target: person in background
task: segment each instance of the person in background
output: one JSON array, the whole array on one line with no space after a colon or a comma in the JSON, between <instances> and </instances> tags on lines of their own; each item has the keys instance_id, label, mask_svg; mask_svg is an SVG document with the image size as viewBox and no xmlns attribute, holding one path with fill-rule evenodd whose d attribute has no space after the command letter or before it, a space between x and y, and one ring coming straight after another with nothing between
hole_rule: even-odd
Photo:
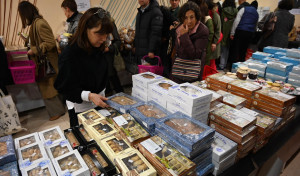
<instances>
[{"instance_id":1,"label":"person in background","mask_svg":"<svg viewBox=\"0 0 300 176\"><path fill-rule=\"evenodd\" d=\"M174 18L175 16L176 20L178 18L178 14L180 7L179 6L180 0L170 0L171 8L170 6L170 11Z\"/></svg>"},{"instance_id":2,"label":"person in background","mask_svg":"<svg viewBox=\"0 0 300 176\"><path fill-rule=\"evenodd\" d=\"M206 16L207 8L208 8L205 0L187 0L195 3L199 6L200 9L201 15L202 13L201 17L201 21L204 25L205 24Z\"/></svg>"},{"instance_id":3,"label":"person in background","mask_svg":"<svg viewBox=\"0 0 300 176\"><path fill-rule=\"evenodd\" d=\"M201 13L199 8L197 4L193 2L187 2L180 8L179 15L180 24L176 30L177 36L175 45L176 49L176 57L183 59L190 60L192 61L197 59L201 59L201 70L198 78L194 80L190 80L189 83L198 80L202 80L202 76L205 63L206 47L208 43L208 35L209 35L207 27L201 22ZM172 74L171 76L172 80L178 83L182 83L187 81L179 78ZM175 62L176 64L176 59Z\"/></svg>"},{"instance_id":4,"label":"person in background","mask_svg":"<svg viewBox=\"0 0 300 176\"><path fill-rule=\"evenodd\" d=\"M74 34L77 29L79 21L83 14L78 12L77 9L77 5L75 0L64 0L61 5L62 10L63 10L66 17L67 17L67 21L68 25L67 33Z\"/></svg>"},{"instance_id":5,"label":"person in background","mask_svg":"<svg viewBox=\"0 0 300 176\"><path fill-rule=\"evenodd\" d=\"M7 90L5 86L8 85L13 84L13 81L10 70L8 68L8 63L7 56L5 50L5 48L1 40L0 41L0 73L0 89L5 93L3 94L8 94Z\"/></svg>"},{"instance_id":6,"label":"person in background","mask_svg":"<svg viewBox=\"0 0 300 176\"><path fill-rule=\"evenodd\" d=\"M155 61L151 60L155 57L154 56L159 54L160 52L161 42L163 23L163 15L156 0L138 0L140 7L138 8L138 12L136 18L136 23L135 28L136 26L134 45L135 49L135 53L136 59L138 64L141 64L141 59L146 55L149 57L145 60L152 65L154 65Z\"/></svg>"},{"instance_id":7,"label":"person in background","mask_svg":"<svg viewBox=\"0 0 300 176\"><path fill-rule=\"evenodd\" d=\"M294 3L293 0L283 0L278 3L278 9L274 12L277 19L275 26L275 28L271 35L266 38L262 36L258 43L258 48L261 52L265 46L273 46L277 47L286 48L288 47L288 36L289 32L293 29L295 21L295 16L289 12L293 7ZM263 26L269 16L267 15L258 23L258 28L263 29Z\"/></svg>"},{"instance_id":8,"label":"person in background","mask_svg":"<svg viewBox=\"0 0 300 176\"><path fill-rule=\"evenodd\" d=\"M106 40L108 35L113 32L113 24L110 16L108 12L101 8L89 8L83 15L79 22L77 31L76 31L69 44L63 51L59 58L59 72L55 84L55 88L66 98L69 111L70 124L71 128L78 125L77 114L98 106L104 108L109 106L103 101L107 100L104 94L108 79L108 65L106 57L105 59L107 53L104 53Z\"/></svg>"},{"instance_id":9,"label":"person in background","mask_svg":"<svg viewBox=\"0 0 300 176\"><path fill-rule=\"evenodd\" d=\"M218 9L217 0L208 0L207 3L209 11L210 17L212 18L213 24L214 33L213 38L211 42L211 56L210 60L206 60L206 65L208 65L215 69L215 70L217 69L216 62L216 58L217 60L220 56L221 50L220 44L221 28L221 21L220 17L218 13Z\"/></svg>"},{"instance_id":10,"label":"person in background","mask_svg":"<svg viewBox=\"0 0 300 176\"><path fill-rule=\"evenodd\" d=\"M237 8L239 12L240 8L241 9L246 6L250 6L250 4L245 0L238 0L239 7Z\"/></svg>"},{"instance_id":11,"label":"person in background","mask_svg":"<svg viewBox=\"0 0 300 176\"><path fill-rule=\"evenodd\" d=\"M222 26L221 30L223 34L223 38L221 42L221 55L220 62L219 66L222 71L225 67L226 68L228 58L230 43L230 34L232 26L238 11L237 11L236 7L235 0L225 0L223 4L222 3L223 9L221 15L221 22Z\"/></svg>"},{"instance_id":12,"label":"person in background","mask_svg":"<svg viewBox=\"0 0 300 176\"><path fill-rule=\"evenodd\" d=\"M37 57L39 54L38 49L42 54L46 54L47 58L51 63L57 74L58 72L58 57L56 44L53 33L51 28L47 22L39 13L38 9L31 3L27 1L21 1L18 6L18 10L21 20L23 29L30 25L28 41L30 39L30 50L27 52L30 57L35 63L38 67L38 62ZM62 102L58 97L58 93L53 86L55 77L51 77L41 81L37 82L38 85L45 103L46 109L50 117L50 121L55 120L65 114L65 108ZM26 47L28 42L26 41Z\"/></svg>"},{"instance_id":13,"label":"person in background","mask_svg":"<svg viewBox=\"0 0 300 176\"><path fill-rule=\"evenodd\" d=\"M230 39L233 40L230 48L229 55L229 65L231 69L232 63L245 61L246 52L249 44L250 43L256 29L257 23L259 16L257 12L257 9L258 5L257 1L253 1L250 6L246 6L239 10L237 15L235 19L231 30Z\"/></svg>"}]
</instances>

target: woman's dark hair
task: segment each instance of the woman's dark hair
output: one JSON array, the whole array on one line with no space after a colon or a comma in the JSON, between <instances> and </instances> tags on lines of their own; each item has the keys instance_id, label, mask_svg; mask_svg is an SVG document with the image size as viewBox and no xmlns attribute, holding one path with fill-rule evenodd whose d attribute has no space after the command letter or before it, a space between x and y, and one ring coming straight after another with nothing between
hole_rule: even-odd
<instances>
[{"instance_id":1,"label":"woman's dark hair","mask_svg":"<svg viewBox=\"0 0 300 176\"><path fill-rule=\"evenodd\" d=\"M215 3L214 4L213 0L206 0L206 4L207 4L209 10L211 10L215 7L219 5Z\"/></svg>"},{"instance_id":2,"label":"woman's dark hair","mask_svg":"<svg viewBox=\"0 0 300 176\"><path fill-rule=\"evenodd\" d=\"M61 5L61 7L65 8L69 8L72 12L77 12L77 5L75 0L64 0Z\"/></svg>"},{"instance_id":3,"label":"woman's dark hair","mask_svg":"<svg viewBox=\"0 0 300 176\"><path fill-rule=\"evenodd\" d=\"M293 9L294 5L294 0L281 0L278 4L278 8L281 9L289 10Z\"/></svg>"},{"instance_id":4,"label":"woman's dark hair","mask_svg":"<svg viewBox=\"0 0 300 176\"><path fill-rule=\"evenodd\" d=\"M195 14L195 16L198 22L199 21L201 20L201 14L199 6L196 3L189 1L183 5L180 9L178 14L179 20L182 24L184 22L186 13L187 11L192 10Z\"/></svg>"},{"instance_id":5,"label":"woman's dark hair","mask_svg":"<svg viewBox=\"0 0 300 176\"><path fill-rule=\"evenodd\" d=\"M74 35L70 40L71 45L77 43L79 47L84 49L89 52L92 48L92 46L89 41L87 33L87 29L91 29L95 27L101 26L100 30L96 33L103 34L107 34L112 33L113 29L113 22L112 24L110 13L101 8L90 8L84 13L79 22L78 27Z\"/></svg>"},{"instance_id":6,"label":"woman's dark hair","mask_svg":"<svg viewBox=\"0 0 300 176\"><path fill-rule=\"evenodd\" d=\"M231 7L236 8L236 5L235 0L225 0L222 5L222 8Z\"/></svg>"},{"instance_id":7,"label":"woman's dark hair","mask_svg":"<svg viewBox=\"0 0 300 176\"><path fill-rule=\"evenodd\" d=\"M26 28L27 25L31 25L36 18L42 18L42 17L39 13L38 9L31 3L27 1L23 1L19 3L18 8L18 12L19 12L23 28Z\"/></svg>"},{"instance_id":8,"label":"woman's dark hair","mask_svg":"<svg viewBox=\"0 0 300 176\"><path fill-rule=\"evenodd\" d=\"M208 8L206 3L205 0L188 0L195 3L199 6L201 14L201 22L204 23L205 21L205 16L209 15L208 14L208 9L206 8ZM206 12L207 9L207 14Z\"/></svg>"}]
</instances>

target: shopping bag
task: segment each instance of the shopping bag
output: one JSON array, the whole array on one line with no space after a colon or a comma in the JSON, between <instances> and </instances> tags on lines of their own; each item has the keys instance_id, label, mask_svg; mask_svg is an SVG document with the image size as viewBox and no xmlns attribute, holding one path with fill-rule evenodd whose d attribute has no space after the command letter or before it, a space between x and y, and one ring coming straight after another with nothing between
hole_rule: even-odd
<instances>
[{"instance_id":1,"label":"shopping bag","mask_svg":"<svg viewBox=\"0 0 300 176\"><path fill-rule=\"evenodd\" d=\"M9 135L24 130L21 126L18 113L14 102L13 101L12 97L9 95L5 96L1 89L0 90L0 137L3 136Z\"/></svg>"},{"instance_id":2,"label":"shopping bag","mask_svg":"<svg viewBox=\"0 0 300 176\"><path fill-rule=\"evenodd\" d=\"M125 69L125 63L123 58L121 54L117 48L117 46L115 50L114 61L114 67L118 73L118 71L126 70Z\"/></svg>"}]
</instances>

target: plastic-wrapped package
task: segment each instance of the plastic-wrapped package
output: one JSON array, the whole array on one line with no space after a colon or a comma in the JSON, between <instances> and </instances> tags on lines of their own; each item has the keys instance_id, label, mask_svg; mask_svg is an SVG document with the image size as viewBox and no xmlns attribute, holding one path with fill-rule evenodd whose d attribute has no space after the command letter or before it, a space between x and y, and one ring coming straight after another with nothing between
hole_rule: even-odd
<instances>
[{"instance_id":1,"label":"plastic-wrapped package","mask_svg":"<svg viewBox=\"0 0 300 176\"><path fill-rule=\"evenodd\" d=\"M220 90L218 91L217 92L217 93L223 96L223 103L238 109L240 109L247 104L246 103L247 100L241 97L231 94L231 93Z\"/></svg>"},{"instance_id":2,"label":"plastic-wrapped package","mask_svg":"<svg viewBox=\"0 0 300 176\"><path fill-rule=\"evenodd\" d=\"M210 103L212 98L212 93L209 92L204 89L200 88L189 83L182 83L184 84L176 85L174 86L169 88L169 95L173 97L175 100L176 101L180 103L184 103L191 106L195 106L202 105L206 103Z\"/></svg>"},{"instance_id":3,"label":"plastic-wrapped package","mask_svg":"<svg viewBox=\"0 0 300 176\"><path fill-rule=\"evenodd\" d=\"M300 75L299 74L291 73L289 74L289 78L287 79L291 79L300 81Z\"/></svg>"},{"instance_id":4,"label":"plastic-wrapped package","mask_svg":"<svg viewBox=\"0 0 300 176\"><path fill-rule=\"evenodd\" d=\"M293 58L289 57L287 57L283 56L285 57L281 57L278 59L282 62L290 63L294 65L295 66L299 65L300 63L300 59Z\"/></svg>"},{"instance_id":5,"label":"plastic-wrapped package","mask_svg":"<svg viewBox=\"0 0 300 176\"><path fill-rule=\"evenodd\" d=\"M265 72L259 71L258 72L258 76L264 78L265 76Z\"/></svg>"},{"instance_id":6,"label":"plastic-wrapped package","mask_svg":"<svg viewBox=\"0 0 300 176\"><path fill-rule=\"evenodd\" d=\"M274 54L274 58L280 59L278 58L282 57L286 56L286 53L282 52L277 52Z\"/></svg>"},{"instance_id":7,"label":"plastic-wrapped package","mask_svg":"<svg viewBox=\"0 0 300 176\"><path fill-rule=\"evenodd\" d=\"M250 97L252 96L254 92L262 88L261 87L258 83L241 80L236 80L234 81L229 83L227 87L227 89L228 89L235 92L242 94L248 97Z\"/></svg>"},{"instance_id":8,"label":"plastic-wrapped package","mask_svg":"<svg viewBox=\"0 0 300 176\"><path fill-rule=\"evenodd\" d=\"M31 165L42 161L49 158L45 150L43 145L40 143L33 143L35 144L28 145L22 148L19 148L18 151L18 160L20 168L22 169Z\"/></svg>"},{"instance_id":9,"label":"plastic-wrapped package","mask_svg":"<svg viewBox=\"0 0 300 176\"><path fill-rule=\"evenodd\" d=\"M14 142L13 139L11 135L9 135L0 138L0 165L3 165L7 163L12 162L17 160L14 146Z\"/></svg>"},{"instance_id":10,"label":"plastic-wrapped package","mask_svg":"<svg viewBox=\"0 0 300 176\"><path fill-rule=\"evenodd\" d=\"M148 86L149 84L154 83L156 82L165 79L162 76L154 74L155 73L148 72L143 73L137 74L132 76L133 87L140 86L142 89L142 91L147 92Z\"/></svg>"},{"instance_id":11,"label":"plastic-wrapped package","mask_svg":"<svg viewBox=\"0 0 300 176\"><path fill-rule=\"evenodd\" d=\"M48 159L47 159L37 163L36 163L26 168L21 170L23 176L55 176L57 175L54 169L50 160Z\"/></svg>"},{"instance_id":12,"label":"plastic-wrapped package","mask_svg":"<svg viewBox=\"0 0 300 176\"><path fill-rule=\"evenodd\" d=\"M248 62L236 62L238 63L234 63L232 64L232 68L231 72L233 73L237 72L232 70L236 70L240 67L248 67Z\"/></svg>"},{"instance_id":13,"label":"plastic-wrapped package","mask_svg":"<svg viewBox=\"0 0 300 176\"><path fill-rule=\"evenodd\" d=\"M215 167L214 170L213 175L215 175L215 176L220 174L228 168L233 165L234 165L236 159L237 153L237 151L236 151L231 154L232 155L227 156L224 160L220 161L219 163L214 160L212 161Z\"/></svg>"},{"instance_id":14,"label":"plastic-wrapped package","mask_svg":"<svg viewBox=\"0 0 300 176\"><path fill-rule=\"evenodd\" d=\"M234 142L221 134L217 132L216 132L214 137L214 141L212 144L213 151L212 158L214 161L219 162L220 162L233 153L236 152L237 148L237 143Z\"/></svg>"},{"instance_id":15,"label":"plastic-wrapped package","mask_svg":"<svg viewBox=\"0 0 300 176\"><path fill-rule=\"evenodd\" d=\"M214 166L212 163L208 165L204 168L202 170L201 168L197 170L197 176L206 176L214 171Z\"/></svg>"},{"instance_id":16,"label":"plastic-wrapped package","mask_svg":"<svg viewBox=\"0 0 300 176\"><path fill-rule=\"evenodd\" d=\"M277 61L271 61L267 63L267 67L270 68L274 68L272 69L278 70L284 72L288 72L292 71L293 65L293 64L283 62Z\"/></svg>"},{"instance_id":17,"label":"plastic-wrapped package","mask_svg":"<svg viewBox=\"0 0 300 176\"><path fill-rule=\"evenodd\" d=\"M191 150L195 150L196 148L200 146L208 140L214 136L215 130L214 130L206 125L187 116L179 112L176 113L164 118L157 121L156 127L163 131L170 136L177 140Z\"/></svg>"},{"instance_id":18,"label":"plastic-wrapped package","mask_svg":"<svg viewBox=\"0 0 300 176\"><path fill-rule=\"evenodd\" d=\"M4 165L0 165L0 175L4 174L3 175L6 176L5 174L7 174L7 176L15 176L19 176L19 170L18 165L16 161L12 162L11 162Z\"/></svg>"},{"instance_id":19,"label":"plastic-wrapped package","mask_svg":"<svg viewBox=\"0 0 300 176\"><path fill-rule=\"evenodd\" d=\"M123 115L113 118L114 123L116 128L119 129L120 134L122 135L124 139L125 139L133 146L141 141L151 136L150 135L130 114L121 114Z\"/></svg>"},{"instance_id":20,"label":"plastic-wrapped package","mask_svg":"<svg viewBox=\"0 0 300 176\"><path fill-rule=\"evenodd\" d=\"M68 141L69 140L62 140L60 141L55 143L50 146L48 146L47 145L46 150L48 154L51 159L54 158L56 158L60 156L70 152L74 150L72 148L71 146Z\"/></svg>"},{"instance_id":21,"label":"plastic-wrapped package","mask_svg":"<svg viewBox=\"0 0 300 176\"><path fill-rule=\"evenodd\" d=\"M267 79L271 79L273 81L280 81L287 82L287 78L289 77L284 77L277 75L269 73L266 73L265 78Z\"/></svg>"},{"instance_id":22,"label":"plastic-wrapped package","mask_svg":"<svg viewBox=\"0 0 300 176\"><path fill-rule=\"evenodd\" d=\"M98 113L95 109L91 109L82 113L78 114L78 119L81 124L87 125L91 125L101 120L105 119L105 118L102 114Z\"/></svg>"},{"instance_id":23,"label":"plastic-wrapped package","mask_svg":"<svg viewBox=\"0 0 300 176\"><path fill-rule=\"evenodd\" d=\"M254 53L253 52L252 58L259 60L261 60L267 57L273 57L273 54L266 53L262 52L258 52L258 51Z\"/></svg>"},{"instance_id":24,"label":"plastic-wrapped package","mask_svg":"<svg viewBox=\"0 0 300 176\"><path fill-rule=\"evenodd\" d=\"M90 173L89 169L81 156L77 150L73 150L73 151L59 157L52 160L53 164L58 175L65 175L80 176L78 175L86 176L90 175Z\"/></svg>"},{"instance_id":25,"label":"plastic-wrapped package","mask_svg":"<svg viewBox=\"0 0 300 176\"><path fill-rule=\"evenodd\" d=\"M192 160L197 166L197 168L202 165L203 166L204 166L212 162L212 148L210 148L208 149L202 153Z\"/></svg>"},{"instance_id":26,"label":"plastic-wrapped package","mask_svg":"<svg viewBox=\"0 0 300 176\"><path fill-rule=\"evenodd\" d=\"M150 176L156 176L157 172L156 171L150 163L137 151L133 151L133 152L116 157L115 160L117 166L122 173L122 175L131 175Z\"/></svg>"},{"instance_id":27,"label":"plastic-wrapped package","mask_svg":"<svg viewBox=\"0 0 300 176\"><path fill-rule=\"evenodd\" d=\"M101 115L105 116L106 120L110 123L113 124L112 118L116 117L120 115L121 115L117 110L111 107L107 107L109 108L102 109L98 111Z\"/></svg>"},{"instance_id":28,"label":"plastic-wrapped package","mask_svg":"<svg viewBox=\"0 0 300 176\"><path fill-rule=\"evenodd\" d=\"M57 126L52 128L39 132L39 136L44 145L47 146L52 145L52 144L57 142L61 140L61 139L65 139L64 135L59 126Z\"/></svg>"},{"instance_id":29,"label":"plastic-wrapped package","mask_svg":"<svg viewBox=\"0 0 300 176\"><path fill-rule=\"evenodd\" d=\"M278 47L270 46L266 46L268 47L264 47L263 52L267 53L274 54L278 52L280 52L287 53L287 49L282 48Z\"/></svg>"},{"instance_id":30,"label":"plastic-wrapped package","mask_svg":"<svg viewBox=\"0 0 300 176\"><path fill-rule=\"evenodd\" d=\"M35 143L40 142L40 140L39 136L37 132L33 133L32 133L28 135L27 135L17 138L14 140L15 146L16 149L24 147L27 145L29 145Z\"/></svg>"},{"instance_id":31,"label":"plastic-wrapped package","mask_svg":"<svg viewBox=\"0 0 300 176\"><path fill-rule=\"evenodd\" d=\"M288 83L292 84L293 86L300 87L300 81L299 80L289 79L288 78Z\"/></svg>"},{"instance_id":32,"label":"plastic-wrapped package","mask_svg":"<svg viewBox=\"0 0 300 176\"><path fill-rule=\"evenodd\" d=\"M231 82L235 80L237 80L228 76L223 73L216 73L218 74L214 74L207 77L206 80L209 83L211 83L219 86L226 89L229 82Z\"/></svg>"},{"instance_id":33,"label":"plastic-wrapped package","mask_svg":"<svg viewBox=\"0 0 300 176\"><path fill-rule=\"evenodd\" d=\"M158 175L193 175L194 172L195 174L195 170L196 166L195 163L190 160L185 156L180 153L174 148L169 144L164 141L163 139L158 136L154 136L144 141L137 145L139 150L156 169L158 173ZM167 161L169 162L164 162Z\"/></svg>"},{"instance_id":34,"label":"plastic-wrapped package","mask_svg":"<svg viewBox=\"0 0 300 176\"><path fill-rule=\"evenodd\" d=\"M287 72L279 70L273 68L269 68L269 66L266 70L266 73L270 74L279 75L277 76L287 77L289 73L290 72Z\"/></svg>"},{"instance_id":35,"label":"plastic-wrapped package","mask_svg":"<svg viewBox=\"0 0 300 176\"><path fill-rule=\"evenodd\" d=\"M130 114L140 123L141 123L147 128L149 132L153 134L155 131L155 121L156 121L161 118L163 118L171 114L165 109L160 106L156 103L152 101L150 101L150 102L135 106L130 110Z\"/></svg>"},{"instance_id":36,"label":"plastic-wrapped package","mask_svg":"<svg viewBox=\"0 0 300 176\"><path fill-rule=\"evenodd\" d=\"M248 68L255 69L260 71L265 72L266 68L267 68L267 64L259 62L248 62Z\"/></svg>"},{"instance_id":37,"label":"plastic-wrapped package","mask_svg":"<svg viewBox=\"0 0 300 176\"><path fill-rule=\"evenodd\" d=\"M296 74L300 74L300 65L296 65L298 66L294 66L291 72Z\"/></svg>"},{"instance_id":38,"label":"plastic-wrapped package","mask_svg":"<svg viewBox=\"0 0 300 176\"><path fill-rule=\"evenodd\" d=\"M300 58L300 51L297 49L287 49L286 57L287 55L287 57Z\"/></svg>"},{"instance_id":39,"label":"plastic-wrapped package","mask_svg":"<svg viewBox=\"0 0 300 176\"><path fill-rule=\"evenodd\" d=\"M103 121L100 121L94 125L86 127L86 130L91 137L97 142L98 142L103 139L110 136L111 136L118 132L117 131L110 123L105 120L101 120Z\"/></svg>"},{"instance_id":40,"label":"plastic-wrapped package","mask_svg":"<svg viewBox=\"0 0 300 176\"><path fill-rule=\"evenodd\" d=\"M142 101L136 98L131 96L124 93L119 93L109 97L108 96L107 104L111 106L113 108L117 110L122 113L127 113L129 109L131 109L133 105L135 105L139 103L142 103Z\"/></svg>"}]
</instances>

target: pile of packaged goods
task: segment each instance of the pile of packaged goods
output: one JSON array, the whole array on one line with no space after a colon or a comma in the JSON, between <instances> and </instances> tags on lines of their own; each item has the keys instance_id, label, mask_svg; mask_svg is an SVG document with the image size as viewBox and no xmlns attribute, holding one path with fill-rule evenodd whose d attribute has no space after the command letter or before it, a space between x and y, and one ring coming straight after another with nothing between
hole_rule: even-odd
<instances>
[{"instance_id":1,"label":"pile of packaged goods","mask_svg":"<svg viewBox=\"0 0 300 176\"><path fill-rule=\"evenodd\" d=\"M300 75L299 77L300 71L300 66L294 66L292 70L289 74L288 81L288 83L293 85L297 87L300 87Z\"/></svg>"},{"instance_id":2,"label":"pile of packaged goods","mask_svg":"<svg viewBox=\"0 0 300 176\"><path fill-rule=\"evenodd\" d=\"M287 49L286 54L287 57L290 57L300 59L300 50L298 49Z\"/></svg>"},{"instance_id":3,"label":"pile of packaged goods","mask_svg":"<svg viewBox=\"0 0 300 176\"><path fill-rule=\"evenodd\" d=\"M228 74L229 75L222 73L219 73L211 75L206 78L207 86L208 88L213 90L216 91L220 90L227 91L227 87L228 83L233 81L237 79L238 78L234 75Z\"/></svg>"},{"instance_id":4,"label":"pile of packaged goods","mask_svg":"<svg viewBox=\"0 0 300 176\"><path fill-rule=\"evenodd\" d=\"M266 46L268 47L264 47L263 52L273 54L280 52L283 53L287 53L287 50L283 48L271 46Z\"/></svg>"},{"instance_id":5,"label":"pile of packaged goods","mask_svg":"<svg viewBox=\"0 0 300 176\"><path fill-rule=\"evenodd\" d=\"M127 113L129 112L129 108L130 110L134 104L135 105L142 103L142 101L140 100L148 100L146 99L148 98L144 99L141 97L139 98L136 98L132 96L128 95L124 93L118 93L112 96L108 97L107 104L113 108L117 110L121 113ZM146 88L146 92L147 94L147 90ZM146 84L147 86L147 83Z\"/></svg>"},{"instance_id":6,"label":"pile of packaged goods","mask_svg":"<svg viewBox=\"0 0 300 176\"><path fill-rule=\"evenodd\" d=\"M248 67L251 69L253 69L257 70L257 74L258 73L257 75L260 77L263 77L264 79L266 70L267 67L267 64L265 63L260 62L253 60L252 61L248 60L247 63L248 63Z\"/></svg>"},{"instance_id":7,"label":"pile of packaged goods","mask_svg":"<svg viewBox=\"0 0 300 176\"><path fill-rule=\"evenodd\" d=\"M11 135L7 135L9 136L0 137L0 175L11 175L18 176L18 170L16 153L13 139Z\"/></svg>"},{"instance_id":8,"label":"pile of packaged goods","mask_svg":"<svg viewBox=\"0 0 300 176\"><path fill-rule=\"evenodd\" d=\"M237 155L238 159L245 157L253 148L255 146L256 140L257 127L255 126L256 122L256 118L241 111L229 106L222 103L216 103L214 108L210 112L210 126L220 133L232 140L238 144L238 150Z\"/></svg>"},{"instance_id":9,"label":"pile of packaged goods","mask_svg":"<svg viewBox=\"0 0 300 176\"><path fill-rule=\"evenodd\" d=\"M252 58L258 60L262 61L264 59L269 57L270 58L271 58L275 55L268 53L262 52L256 51L258 52L253 53Z\"/></svg>"},{"instance_id":10,"label":"pile of packaged goods","mask_svg":"<svg viewBox=\"0 0 300 176\"><path fill-rule=\"evenodd\" d=\"M278 61L271 61L267 63L266 76L265 74L266 79L269 79L273 81L280 81L287 82L287 79L289 74L292 70L293 65L292 64Z\"/></svg>"},{"instance_id":11,"label":"pile of packaged goods","mask_svg":"<svg viewBox=\"0 0 300 176\"><path fill-rule=\"evenodd\" d=\"M221 102L237 109L241 109L242 107L246 106L247 99L246 101L246 99L235 95L228 92L222 91L224 90L220 90L218 91L217 92L217 93L223 96L223 100Z\"/></svg>"},{"instance_id":12,"label":"pile of packaged goods","mask_svg":"<svg viewBox=\"0 0 300 176\"><path fill-rule=\"evenodd\" d=\"M212 144L213 151L212 156L212 162L214 165L214 171L213 173L215 176L220 174L235 163L237 151L237 144L231 140L221 134L217 132L216 132L214 136L214 141Z\"/></svg>"},{"instance_id":13,"label":"pile of packaged goods","mask_svg":"<svg viewBox=\"0 0 300 176\"><path fill-rule=\"evenodd\" d=\"M137 74L132 76L132 81L133 85L132 90L132 96L144 101L148 101L148 99L150 91L148 93L148 89L150 89L150 84L152 84L162 80L164 80L164 78L163 77L150 72L144 72L146 73ZM165 84L167 85L163 85L165 89L166 88L167 89L169 85ZM161 96L160 98L162 98Z\"/></svg>"}]
</instances>

